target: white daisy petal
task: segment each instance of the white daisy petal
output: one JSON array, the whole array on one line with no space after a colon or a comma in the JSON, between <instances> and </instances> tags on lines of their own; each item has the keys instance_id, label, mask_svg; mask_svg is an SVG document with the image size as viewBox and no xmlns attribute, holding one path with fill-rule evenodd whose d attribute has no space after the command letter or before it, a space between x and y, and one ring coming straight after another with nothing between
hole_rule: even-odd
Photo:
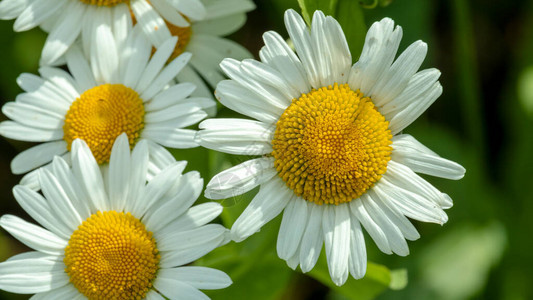
<instances>
[{"instance_id":1,"label":"white daisy petal","mask_svg":"<svg viewBox=\"0 0 533 300\"><path fill-rule=\"evenodd\" d=\"M123 71L121 75L121 81L125 86L134 87L138 85L140 77L142 76L147 65L150 59L152 49L151 45L144 35L137 31L138 27L137 27L131 32L127 42L129 43L122 56L121 66Z\"/></svg>"},{"instance_id":2,"label":"white daisy petal","mask_svg":"<svg viewBox=\"0 0 533 300\"><path fill-rule=\"evenodd\" d=\"M416 140L413 136L403 134L393 137L393 145L392 160L405 165L416 172L443 178L457 180L462 178L465 173L465 169L460 165L452 161L442 158Z\"/></svg>"},{"instance_id":3,"label":"white daisy petal","mask_svg":"<svg viewBox=\"0 0 533 300\"><path fill-rule=\"evenodd\" d=\"M210 252L217 247L223 242L225 238L225 234L221 234L213 237L215 239L208 240L204 240L202 243L189 247L177 249L173 249L172 251L167 251L161 252L160 268L168 268L188 264Z\"/></svg>"},{"instance_id":4,"label":"white daisy petal","mask_svg":"<svg viewBox=\"0 0 533 300\"><path fill-rule=\"evenodd\" d=\"M243 194L249 191L273 177L278 172L274 169L273 158L258 158L256 159L249 160L234 167L226 170L214 176L205 188L205 196L210 199L224 199Z\"/></svg>"},{"instance_id":5,"label":"white daisy petal","mask_svg":"<svg viewBox=\"0 0 533 300\"><path fill-rule=\"evenodd\" d=\"M401 187L414 193L417 193L424 197L433 201L442 207L445 208L451 204L448 196L442 193L422 178L413 172L410 168L395 161L391 160L388 164L388 172L384 176L388 180Z\"/></svg>"},{"instance_id":6,"label":"white daisy petal","mask_svg":"<svg viewBox=\"0 0 533 300\"><path fill-rule=\"evenodd\" d=\"M141 134L141 138L149 139L167 147L180 149L197 147L198 145L194 138L196 134L196 130L174 128L172 127L153 125L151 124L146 126Z\"/></svg>"},{"instance_id":7,"label":"white daisy petal","mask_svg":"<svg viewBox=\"0 0 533 300\"><path fill-rule=\"evenodd\" d=\"M65 12L60 15L53 28L52 28L43 48L41 58L41 65L49 65L57 61L68 49L79 35L80 35L82 22L79 22L85 12L85 8L87 5L79 1L71 1L64 6Z\"/></svg>"},{"instance_id":8,"label":"white daisy petal","mask_svg":"<svg viewBox=\"0 0 533 300\"><path fill-rule=\"evenodd\" d=\"M0 226L3 228L20 241L31 248L48 254L57 255L62 255L65 247L67 246L67 242L63 239L52 233L40 227L27 222L15 216L9 215L5 215L0 218Z\"/></svg>"},{"instance_id":9,"label":"white daisy petal","mask_svg":"<svg viewBox=\"0 0 533 300\"><path fill-rule=\"evenodd\" d=\"M320 87L320 81L318 71L316 64L316 56L313 50L311 37L307 27L302 17L293 10L289 8L284 15L285 20L285 24L290 37L294 44L297 53L307 74L310 85L314 88Z\"/></svg>"},{"instance_id":10,"label":"white daisy petal","mask_svg":"<svg viewBox=\"0 0 533 300\"><path fill-rule=\"evenodd\" d=\"M179 281L172 278L160 276L155 279L154 283L154 287L162 294L168 299L181 300L210 300L207 296L197 289L188 284Z\"/></svg>"},{"instance_id":11,"label":"white daisy petal","mask_svg":"<svg viewBox=\"0 0 533 300\"><path fill-rule=\"evenodd\" d=\"M29 4L31 0L5 0L1 2L0 3L0 19L3 20L9 20L14 19L23 12L25 7Z\"/></svg>"},{"instance_id":12,"label":"white daisy petal","mask_svg":"<svg viewBox=\"0 0 533 300\"><path fill-rule=\"evenodd\" d=\"M175 46L177 42L177 38L173 37L168 39L159 47L150 60L145 68L141 77L135 89L141 95L150 85L160 72L165 65L168 59L173 51ZM147 99L143 99L146 101Z\"/></svg>"},{"instance_id":13,"label":"white daisy petal","mask_svg":"<svg viewBox=\"0 0 533 300\"><path fill-rule=\"evenodd\" d=\"M58 217L60 219L68 226L71 231L75 231L79 225L83 220L78 213L74 205L70 200L58 181L51 172L43 168L39 173L39 180L41 184L41 188L44 196L49 200L50 206Z\"/></svg>"},{"instance_id":14,"label":"white daisy petal","mask_svg":"<svg viewBox=\"0 0 533 300\"><path fill-rule=\"evenodd\" d=\"M232 154L255 155L260 155L269 153L273 150L269 142L272 138L273 133L273 129L271 125L260 122L250 120L232 119L210 119L200 123L199 127L204 130L199 131L197 135L197 139L200 144L205 147L216 150Z\"/></svg>"},{"instance_id":15,"label":"white daisy petal","mask_svg":"<svg viewBox=\"0 0 533 300\"><path fill-rule=\"evenodd\" d=\"M392 134L396 134L400 132L409 125L417 119L442 93L442 87L439 82L436 82L431 88L420 97L418 102L414 102L410 104L404 109L396 114L390 121L389 127Z\"/></svg>"},{"instance_id":16,"label":"white daisy petal","mask_svg":"<svg viewBox=\"0 0 533 300\"><path fill-rule=\"evenodd\" d=\"M224 80L219 83L215 92L215 95L222 104L235 111L263 122L271 124L275 123L283 112L283 109L272 105L265 101L259 96L252 91L231 80Z\"/></svg>"},{"instance_id":17,"label":"white daisy petal","mask_svg":"<svg viewBox=\"0 0 533 300\"><path fill-rule=\"evenodd\" d=\"M150 3L165 20L166 21L176 26L181 27L189 27L189 22L171 5L165 0L156 0L154 1L150 1Z\"/></svg>"},{"instance_id":18,"label":"white daisy petal","mask_svg":"<svg viewBox=\"0 0 533 300\"><path fill-rule=\"evenodd\" d=\"M262 185L258 193L244 211L235 222L230 230L233 238L236 242L240 242L249 236L260 230L263 225L278 215L286 206L291 197L292 191L284 185L281 179L273 178Z\"/></svg>"},{"instance_id":19,"label":"white daisy petal","mask_svg":"<svg viewBox=\"0 0 533 300\"><path fill-rule=\"evenodd\" d=\"M371 193L367 193L361 196L361 200L366 210L372 219L381 229L385 235L388 242L393 252L401 256L405 256L409 254L408 246L403 235L399 229L387 216L375 203Z\"/></svg>"},{"instance_id":20,"label":"white daisy petal","mask_svg":"<svg viewBox=\"0 0 533 300\"><path fill-rule=\"evenodd\" d=\"M26 126L15 122L9 121L4 121L0 123L0 135L1 135L7 138L16 139L20 139L23 137L25 141L34 142L45 142L57 140L62 139L63 135L63 131L61 127L53 130L42 129L31 127Z\"/></svg>"},{"instance_id":21,"label":"white daisy petal","mask_svg":"<svg viewBox=\"0 0 533 300\"><path fill-rule=\"evenodd\" d=\"M67 225L62 222L54 212L50 205L41 195L25 186L21 185L18 185L13 188L13 193L15 198L21 207L35 220L44 227L57 235L61 238L68 239L72 232Z\"/></svg>"},{"instance_id":22,"label":"white daisy petal","mask_svg":"<svg viewBox=\"0 0 533 300\"><path fill-rule=\"evenodd\" d=\"M91 215L90 211L89 206L86 200L88 197L80 186L77 180L75 180L69 163L65 159L58 157L54 157L52 164L52 171L55 177L64 191L67 195L69 200L73 203L78 213L83 220L87 219Z\"/></svg>"},{"instance_id":23,"label":"white daisy petal","mask_svg":"<svg viewBox=\"0 0 533 300\"><path fill-rule=\"evenodd\" d=\"M277 240L277 253L280 258L287 260L293 256L298 249L303 234L306 227L309 212L308 209L307 201L297 197L293 197L289 202L285 208Z\"/></svg>"},{"instance_id":24,"label":"white daisy petal","mask_svg":"<svg viewBox=\"0 0 533 300\"><path fill-rule=\"evenodd\" d=\"M385 115L386 119L390 120L400 111L401 111L412 103L418 102L424 99L424 95L436 83L440 76L440 71L436 69L425 69L413 75L407 84L407 87L398 95L392 99L387 100L380 109L380 112Z\"/></svg>"},{"instance_id":25,"label":"white daisy petal","mask_svg":"<svg viewBox=\"0 0 533 300\"><path fill-rule=\"evenodd\" d=\"M265 48L260 52L269 55L262 61L276 68L284 77L288 83L301 93L307 93L311 89L303 66L300 60L291 49L279 34L270 30L263 35L263 39L265 43Z\"/></svg>"},{"instance_id":26,"label":"white daisy petal","mask_svg":"<svg viewBox=\"0 0 533 300\"><path fill-rule=\"evenodd\" d=\"M206 10L204 6L201 1L195 0L167 0L170 4L176 8L182 14L195 21L204 19L206 15Z\"/></svg>"},{"instance_id":27,"label":"white daisy petal","mask_svg":"<svg viewBox=\"0 0 533 300\"><path fill-rule=\"evenodd\" d=\"M210 32L208 34L203 34L199 33L192 36L190 44L203 45L212 45L212 48L216 50L220 55L216 55L223 58L230 57L236 59L241 59L252 58L253 56L246 48L239 44L230 40L211 35L214 33ZM194 25L192 31L196 33ZM216 64L218 70L219 60ZM218 28L221 24L216 24Z\"/></svg>"},{"instance_id":28,"label":"white daisy petal","mask_svg":"<svg viewBox=\"0 0 533 300\"><path fill-rule=\"evenodd\" d=\"M68 299L76 300L79 299L84 299L84 296L80 294L80 293L71 283L66 285L59 288L56 288L50 291L37 294L30 298L32 300L47 300Z\"/></svg>"},{"instance_id":29,"label":"white daisy petal","mask_svg":"<svg viewBox=\"0 0 533 300\"><path fill-rule=\"evenodd\" d=\"M163 19L159 16L151 5L147 1L143 0L138 0L130 2L130 7L138 23L141 27L147 38L149 38L151 43L159 49L171 35L170 32L165 24Z\"/></svg>"},{"instance_id":30,"label":"white daisy petal","mask_svg":"<svg viewBox=\"0 0 533 300\"><path fill-rule=\"evenodd\" d=\"M329 273L334 283L339 286L346 282L348 274L348 260L350 252L350 214L348 204L340 204L340 205L333 207L334 215L334 228L323 228L326 235L330 234L329 230L333 230L331 241L331 249L328 254L327 247L326 248L326 253L328 260Z\"/></svg>"},{"instance_id":31,"label":"white daisy petal","mask_svg":"<svg viewBox=\"0 0 533 300\"><path fill-rule=\"evenodd\" d=\"M290 103L292 99L285 96L276 89L262 82L254 81L246 75L242 73L243 69L240 62L230 58L226 58L221 62L220 66L229 77L239 83L265 102L266 105L271 105L274 107L284 110Z\"/></svg>"},{"instance_id":32,"label":"white daisy petal","mask_svg":"<svg viewBox=\"0 0 533 300\"><path fill-rule=\"evenodd\" d=\"M132 28L132 24L131 13L129 7L125 3L114 6L113 12L112 23L113 35L114 35L119 53L123 50L126 41L128 37L129 32L131 32Z\"/></svg>"},{"instance_id":33,"label":"white daisy petal","mask_svg":"<svg viewBox=\"0 0 533 300\"><path fill-rule=\"evenodd\" d=\"M143 99L150 99L158 93L175 77L188 62L191 58L191 54L186 52L182 54L175 59L167 65L151 83L151 85L139 96Z\"/></svg>"},{"instance_id":34,"label":"white daisy petal","mask_svg":"<svg viewBox=\"0 0 533 300\"><path fill-rule=\"evenodd\" d=\"M382 200L389 206L395 206L406 216L420 221L441 224L447 222L448 218L445 212L441 209L439 205L432 201L422 197L421 196L394 185L383 178L375 186L376 193L380 194ZM367 228L365 223L360 219L362 224Z\"/></svg>"},{"instance_id":35,"label":"white daisy petal","mask_svg":"<svg viewBox=\"0 0 533 300\"><path fill-rule=\"evenodd\" d=\"M167 278L172 278L198 289L221 289L229 286L232 282L229 276L223 272L215 269L197 266L186 266L177 268L163 269L159 270L159 276Z\"/></svg>"},{"instance_id":36,"label":"white daisy petal","mask_svg":"<svg viewBox=\"0 0 533 300\"><path fill-rule=\"evenodd\" d=\"M55 14L58 10L62 9L67 2L67 0L59 0L52 3L46 0L35 0L30 2L23 12L19 15L14 24L14 30L18 32L19 31L24 31L29 30L39 25L45 20Z\"/></svg>"},{"instance_id":37,"label":"white daisy petal","mask_svg":"<svg viewBox=\"0 0 533 300\"><path fill-rule=\"evenodd\" d=\"M324 244L322 225L322 217L324 209L320 206L316 205L309 205L310 212L309 214L308 223L303 236L300 248L300 265L302 272L307 273L314 267L319 257L322 247L323 242Z\"/></svg>"},{"instance_id":38,"label":"white daisy petal","mask_svg":"<svg viewBox=\"0 0 533 300\"><path fill-rule=\"evenodd\" d=\"M77 138L73 143L71 152L73 157L72 159L73 165L72 169L75 176L81 180L80 187L83 191L85 195L87 195L92 209L105 211L109 210L109 202L104 187L103 179L97 163L90 150L84 141Z\"/></svg>"},{"instance_id":39,"label":"white daisy petal","mask_svg":"<svg viewBox=\"0 0 533 300\"><path fill-rule=\"evenodd\" d=\"M369 93L372 95L372 99L376 106L380 106L391 101L403 91L412 77L421 65L427 53L427 44L421 41L417 41L409 46L396 60L385 74L379 80Z\"/></svg>"},{"instance_id":40,"label":"white daisy petal","mask_svg":"<svg viewBox=\"0 0 533 300\"><path fill-rule=\"evenodd\" d=\"M20 124L25 126L47 130L52 130L63 127L63 116L54 111L45 109L28 104L13 102L8 102L2 107L2 111L7 117Z\"/></svg>"},{"instance_id":41,"label":"white daisy petal","mask_svg":"<svg viewBox=\"0 0 533 300\"><path fill-rule=\"evenodd\" d=\"M35 146L28 149L20 153L12 160L11 165L11 169L14 174L22 174L51 161L54 156L63 154L67 151L66 142L61 140L61 141L50 142Z\"/></svg>"},{"instance_id":42,"label":"white daisy petal","mask_svg":"<svg viewBox=\"0 0 533 300\"><path fill-rule=\"evenodd\" d=\"M282 76L278 71L266 64L261 63L251 59L245 59L241 64L242 71L251 79L261 83L267 84L275 88L280 92L288 99L298 98L301 94L291 86L286 83Z\"/></svg>"},{"instance_id":43,"label":"white daisy petal","mask_svg":"<svg viewBox=\"0 0 533 300\"><path fill-rule=\"evenodd\" d=\"M175 162L163 170L152 179L146 186L142 194L137 197L137 201L132 205L134 205L131 209L132 214L139 217L144 215L147 210L155 203L171 188L173 183L173 179L176 174L180 174L183 169L183 165L179 163Z\"/></svg>"},{"instance_id":44,"label":"white daisy petal","mask_svg":"<svg viewBox=\"0 0 533 300\"><path fill-rule=\"evenodd\" d=\"M193 248L206 243L206 242L215 240L222 236L227 229L218 224L209 224L204 226L186 231L174 231L174 232L164 236L157 236L157 246L160 251L185 250L189 248Z\"/></svg>"},{"instance_id":45,"label":"white daisy petal","mask_svg":"<svg viewBox=\"0 0 533 300\"><path fill-rule=\"evenodd\" d=\"M108 187L109 192L110 206L111 210L119 211L123 210L130 195L128 194L129 186L131 163L129 144L127 135L123 132L116 140L113 146L110 158L109 167Z\"/></svg>"},{"instance_id":46,"label":"white daisy petal","mask_svg":"<svg viewBox=\"0 0 533 300\"><path fill-rule=\"evenodd\" d=\"M144 104L146 111L154 111L166 108L183 102L196 88L194 84L187 82L183 83L177 84L163 90L153 97L151 101Z\"/></svg>"},{"instance_id":47,"label":"white daisy petal","mask_svg":"<svg viewBox=\"0 0 533 300\"><path fill-rule=\"evenodd\" d=\"M189 208L200 195L203 185L203 180L198 172L189 172L181 177L177 188L178 192L174 195L168 198L163 199L162 203L156 209L155 207L147 213L147 215L144 219L144 223L151 231L155 232L159 231L177 216L179 216Z\"/></svg>"},{"instance_id":48,"label":"white daisy petal","mask_svg":"<svg viewBox=\"0 0 533 300\"><path fill-rule=\"evenodd\" d=\"M96 83L89 64L83 55L80 48L75 45L70 47L66 54L67 65L69 70L74 78L75 78L76 82L80 89L80 92L84 91L96 86Z\"/></svg>"},{"instance_id":49,"label":"white daisy petal","mask_svg":"<svg viewBox=\"0 0 533 300\"><path fill-rule=\"evenodd\" d=\"M188 211L177 218L163 228L160 229L159 234L164 235L168 234L176 228L180 228L182 230L188 230L196 228L204 225L218 217L224 208L220 204L213 202L209 202L207 203L203 203L190 208Z\"/></svg>"},{"instance_id":50,"label":"white daisy petal","mask_svg":"<svg viewBox=\"0 0 533 300\"><path fill-rule=\"evenodd\" d=\"M65 266L61 260L31 259L21 259L19 260L7 261L0 264L0 289L14 293L36 293L47 292L51 290L59 288L68 284L68 276L64 271Z\"/></svg>"},{"instance_id":51,"label":"white daisy petal","mask_svg":"<svg viewBox=\"0 0 533 300\"><path fill-rule=\"evenodd\" d=\"M97 15L100 25L96 27L93 39L97 41L92 44L90 55L91 66L97 83L116 83L118 79L118 62L119 62L117 46L113 35L111 31L111 13L110 10L108 14L101 13ZM107 10L102 10L103 12Z\"/></svg>"},{"instance_id":52,"label":"white daisy petal","mask_svg":"<svg viewBox=\"0 0 533 300\"><path fill-rule=\"evenodd\" d=\"M156 291L152 289L146 294L145 299L148 300L166 300L166 298L165 298L157 292Z\"/></svg>"},{"instance_id":53,"label":"white daisy petal","mask_svg":"<svg viewBox=\"0 0 533 300\"><path fill-rule=\"evenodd\" d=\"M381 251L387 254L393 254L386 235L376 222L375 222L367 211L362 202L366 199L360 198L352 201L349 205L352 212L355 216L360 222L372 238L378 247Z\"/></svg>"},{"instance_id":54,"label":"white daisy petal","mask_svg":"<svg viewBox=\"0 0 533 300\"><path fill-rule=\"evenodd\" d=\"M386 218L396 226L401 232L404 237L409 240L417 240L420 236L417 230L407 218L393 206L387 206L386 202L381 198L385 196L379 194L380 190L373 190L368 192L371 195L373 202L371 205L377 206L379 211L384 214Z\"/></svg>"},{"instance_id":55,"label":"white daisy petal","mask_svg":"<svg viewBox=\"0 0 533 300\"><path fill-rule=\"evenodd\" d=\"M199 75L196 72L191 66L186 65L176 77L177 82L184 83L190 83L195 84L196 88L193 95L197 96L206 97L212 97L213 95L212 91ZM212 116L216 115L215 107L207 112Z\"/></svg>"},{"instance_id":56,"label":"white daisy petal","mask_svg":"<svg viewBox=\"0 0 533 300\"><path fill-rule=\"evenodd\" d=\"M58 68L42 67L39 68L39 72L43 78L54 85L56 91L62 94L65 99L68 99L69 104L73 102L77 98L80 96L79 89L76 83L70 74L63 70Z\"/></svg>"},{"instance_id":57,"label":"white daisy petal","mask_svg":"<svg viewBox=\"0 0 533 300\"><path fill-rule=\"evenodd\" d=\"M242 0L227 0L223 2L217 1L212 1L206 5L206 16L205 20L209 20L216 19L223 17L232 16L238 16L242 13L250 11L256 8L252 1ZM194 24L193 26L204 23L206 21L202 21Z\"/></svg>"},{"instance_id":58,"label":"white daisy petal","mask_svg":"<svg viewBox=\"0 0 533 300\"><path fill-rule=\"evenodd\" d=\"M379 22L376 22L372 25L367 34L362 52L358 62L352 67L348 81L350 87L354 90L359 89L368 96L372 96L369 93L373 87L378 81L384 72L391 66L397 51L402 35L402 29L398 26L394 29L394 23L390 18L385 18Z\"/></svg>"},{"instance_id":59,"label":"white daisy petal","mask_svg":"<svg viewBox=\"0 0 533 300\"><path fill-rule=\"evenodd\" d=\"M363 232L359 222L355 215L351 214L351 218L350 239L350 255L348 263L350 273L355 279L359 279L365 276L367 266L367 257L365 244Z\"/></svg>"}]
</instances>

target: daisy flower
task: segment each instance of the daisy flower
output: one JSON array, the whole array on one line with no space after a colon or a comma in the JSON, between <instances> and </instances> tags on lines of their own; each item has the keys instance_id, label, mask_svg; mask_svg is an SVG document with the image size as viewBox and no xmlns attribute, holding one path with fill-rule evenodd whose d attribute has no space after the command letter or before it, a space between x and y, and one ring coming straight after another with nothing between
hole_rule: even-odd
<instances>
[{"instance_id":1,"label":"daisy flower","mask_svg":"<svg viewBox=\"0 0 533 300\"><path fill-rule=\"evenodd\" d=\"M194 94L207 97L212 97L212 93L210 88L214 89L217 83L225 78L219 66L220 62L225 58L243 59L252 57L248 50L237 43L222 37L233 33L243 26L246 21L246 13L256 8L253 2L249 0L201 0L206 9L206 17L199 21L191 20L191 26L184 27L176 26L167 21L167 25L172 35L178 37L178 42L172 56L170 57L175 57L187 50L192 54L190 65L186 66L177 76L178 81L189 82L193 82L198 87ZM157 44L161 44L160 40ZM205 81L209 87L204 83Z\"/></svg>"},{"instance_id":2,"label":"daisy flower","mask_svg":"<svg viewBox=\"0 0 533 300\"><path fill-rule=\"evenodd\" d=\"M75 45L67 52L66 58L70 74L58 68L42 67L39 71L41 76L22 74L17 81L19 85L25 92L17 96L16 100L5 104L2 108L2 112L11 119L0 123L0 134L6 137L18 140L43 143L28 149L15 157L10 165L14 174L22 174L47 163L56 155L69 155L73 139L82 138L88 145L99 164L108 163L113 142L122 132L126 132L132 147L142 137L166 147L175 148L189 148L198 146L194 139L195 131L190 129L181 129L198 122L208 115L204 110L216 104L212 99L197 97L189 97L196 87L191 83L173 84L173 79L187 63L191 57L190 53L183 53L166 66L165 65L175 46L177 38L170 38L151 56L151 45L135 27L122 52L117 51L116 43L113 35L107 27L99 27L97 32L101 39L93 43L94 51L89 63L84 57L81 50Z\"/></svg>"},{"instance_id":3,"label":"daisy flower","mask_svg":"<svg viewBox=\"0 0 533 300\"><path fill-rule=\"evenodd\" d=\"M96 0L3 0L0 4L0 19L15 19L14 30L18 32L28 30L41 25L49 33L42 52L41 65L49 65L55 63L80 35L87 50L98 39L97 28L103 26L112 29L116 34L120 42L125 41L132 26L131 12L135 15L136 20L141 26L145 36L153 42L163 42L171 36L163 18L173 25L185 27L190 25L189 21L200 21L206 16L206 9L200 0Z\"/></svg>"},{"instance_id":4,"label":"daisy flower","mask_svg":"<svg viewBox=\"0 0 533 300\"><path fill-rule=\"evenodd\" d=\"M261 62L253 60L224 60L221 66L231 80L221 81L215 93L223 105L256 120L236 119L211 119L202 122L197 136L202 146L231 154L248 155L262 155L216 175L207 186L205 194L210 199L222 199L260 186L259 192L230 229L234 241L241 241L258 231L266 223L283 212L277 243L277 253L293 269L299 265L304 273L314 268L324 243L331 278L335 284L342 285L350 274L355 278L362 278L366 271L367 259L362 227L366 230L382 252L406 256L409 252L406 240L417 240L420 234L407 218L441 224L448 220L443 209L451 207L452 201L448 195L440 192L415 172L451 179L461 179L466 171L459 164L442 158L409 135L400 133L435 101L442 91L438 78L441 73L435 69L418 70L427 52L427 45L420 41L414 43L394 60L403 31L387 18L373 24L369 30L359 61L352 66L352 60L343 31L337 21L319 11L314 14L310 31L295 10L285 12L285 23L296 50L295 54L281 36L275 32L264 33L265 46L260 51Z\"/></svg>"},{"instance_id":5,"label":"daisy flower","mask_svg":"<svg viewBox=\"0 0 533 300\"><path fill-rule=\"evenodd\" d=\"M206 203L190 207L202 191L203 181L196 170L182 175L186 162L174 162L163 169L150 180L146 181L149 158L147 141L142 141L130 152L127 136L123 134L115 142L109 168L110 175L106 181L102 178L99 167L88 146L81 139L76 139L73 144L72 168L59 156L54 159L51 170L40 168L39 177L42 188L42 195L23 185L16 186L13 190L16 200L42 227L32 224L12 215L5 215L0 218L0 226L34 251L17 255L0 264L0 289L14 293L35 294L38 299L203 299L208 297L197 289L217 289L229 286L232 280L222 271L198 266L184 266L203 256L225 242L227 229L218 224L206 224L221 214L222 208L218 203Z\"/></svg>"}]
</instances>

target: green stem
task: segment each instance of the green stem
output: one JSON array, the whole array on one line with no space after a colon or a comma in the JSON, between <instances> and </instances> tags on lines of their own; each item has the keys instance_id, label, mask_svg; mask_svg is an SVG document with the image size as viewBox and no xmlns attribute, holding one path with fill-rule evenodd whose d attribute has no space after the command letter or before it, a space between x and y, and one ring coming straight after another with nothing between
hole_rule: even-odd
<instances>
[{"instance_id":1,"label":"green stem","mask_svg":"<svg viewBox=\"0 0 533 300\"><path fill-rule=\"evenodd\" d=\"M480 163L485 164L486 148L481 106L479 79L478 73L477 60L469 6L466 0L454 0L452 5L453 23L455 44L454 53L457 73L455 77L459 88L460 102L462 106L463 117L467 127L468 138L473 144L474 148L479 155Z\"/></svg>"}]
</instances>

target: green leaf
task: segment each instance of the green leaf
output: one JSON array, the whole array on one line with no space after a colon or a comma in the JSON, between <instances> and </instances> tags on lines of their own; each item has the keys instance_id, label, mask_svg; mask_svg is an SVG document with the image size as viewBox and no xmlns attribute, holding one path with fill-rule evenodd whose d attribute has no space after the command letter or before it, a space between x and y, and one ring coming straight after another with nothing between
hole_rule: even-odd
<instances>
[{"instance_id":1,"label":"green leaf","mask_svg":"<svg viewBox=\"0 0 533 300\"><path fill-rule=\"evenodd\" d=\"M331 279L328 269L326 257L324 251L323 251L314 269L309 272L309 275L316 279L336 292L350 299L358 300L373 299L390 287L394 289L401 289L407 284L407 271L405 270L394 271L392 272L384 266L369 262L368 263L366 274L364 278L357 280L351 277L349 277L345 284L341 286L336 286Z\"/></svg>"},{"instance_id":2,"label":"green leaf","mask_svg":"<svg viewBox=\"0 0 533 300\"><path fill-rule=\"evenodd\" d=\"M338 0L298 0L298 4L299 4L302 11L303 16L308 25L310 25L314 11L319 10L323 11L325 15L330 15L335 16L337 5ZM357 1L352 1L355 2Z\"/></svg>"},{"instance_id":3,"label":"green leaf","mask_svg":"<svg viewBox=\"0 0 533 300\"><path fill-rule=\"evenodd\" d=\"M362 9L358 2L359 1L347 0L340 0L337 6L336 14L336 18L343 30L347 40L352 57L352 61L357 61L362 51L367 30Z\"/></svg>"},{"instance_id":4,"label":"green leaf","mask_svg":"<svg viewBox=\"0 0 533 300\"><path fill-rule=\"evenodd\" d=\"M219 290L207 291L203 291L213 299L240 299L269 300L280 299L287 287L294 273L286 264L282 259L278 258L275 246L281 218L278 217L268 223L262 228L260 233L254 234L243 242L239 243L231 243L216 249L196 262L199 265L215 268L226 272L233 279L233 284L227 288Z\"/></svg>"},{"instance_id":5,"label":"green leaf","mask_svg":"<svg viewBox=\"0 0 533 300\"><path fill-rule=\"evenodd\" d=\"M463 224L447 231L445 235L428 246L420 255L420 268L424 285L430 288L437 294L439 299L469 299L478 293L487 282L491 268L499 263L507 244L507 234L503 225L496 220L486 225Z\"/></svg>"},{"instance_id":6,"label":"green leaf","mask_svg":"<svg viewBox=\"0 0 533 300\"><path fill-rule=\"evenodd\" d=\"M342 28L349 46L352 57L354 61L358 58L362 50L367 29L364 19L362 8L358 1L350 0L333 0L329 1L323 0L297 0L302 10L302 14L307 23L311 25L312 16L315 10L322 10L325 15L329 15L333 17L338 21Z\"/></svg>"}]
</instances>

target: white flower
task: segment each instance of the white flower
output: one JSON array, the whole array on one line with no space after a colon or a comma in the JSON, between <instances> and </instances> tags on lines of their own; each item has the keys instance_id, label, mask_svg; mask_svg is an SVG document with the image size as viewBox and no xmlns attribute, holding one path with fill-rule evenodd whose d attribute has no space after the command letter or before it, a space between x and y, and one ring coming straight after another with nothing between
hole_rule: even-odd
<instances>
[{"instance_id":1,"label":"white flower","mask_svg":"<svg viewBox=\"0 0 533 300\"><path fill-rule=\"evenodd\" d=\"M73 144L72 168L61 158L55 157L51 170L40 169L39 176L42 188L42 195L22 185L17 185L13 190L16 200L42 227L32 224L12 215L5 215L0 218L0 226L26 245L35 250L17 255L0 264L0 289L15 293L36 294L39 299L101 299L104 295L108 299L164 299L204 299L208 298L197 289L217 289L229 286L232 280L223 272L210 268L194 266L184 266L203 256L227 241L227 229L218 224L206 224L221 214L222 206L216 203L206 203L191 207L201 192L203 181L196 170L182 175L186 162L174 161L146 182L149 160L147 141L142 141L130 152L127 137L123 134L115 142L109 168L109 178L102 178L99 167L86 144L77 138Z\"/></svg>"},{"instance_id":2,"label":"white flower","mask_svg":"<svg viewBox=\"0 0 533 300\"><path fill-rule=\"evenodd\" d=\"M217 83L225 78L219 66L220 62L225 58L243 59L252 57L248 50L237 43L222 37L233 33L243 26L246 21L246 12L253 10L255 6L251 0L201 0L206 8L206 14L205 18L199 21L191 21L191 26L187 27L180 27L167 23L167 25L172 35L179 37L177 45L173 55L177 56L184 51L189 51L192 55L190 65L186 66L178 75L178 81L193 82L198 87L194 94L199 96L212 97L212 93L210 89L204 82L214 89Z\"/></svg>"},{"instance_id":3,"label":"white flower","mask_svg":"<svg viewBox=\"0 0 533 300\"><path fill-rule=\"evenodd\" d=\"M115 138L123 132L127 133L132 147L140 137L170 148L189 148L198 146L194 139L195 131L190 129L180 129L196 123L208 115L204 110L215 105L214 101L208 98L188 96L195 90L195 85L191 83L173 84L173 79L187 63L191 57L190 53L184 53L165 66L176 44L176 38L169 38L151 58L151 45L144 37L137 28L133 30L122 52L118 52L114 36L107 27L99 27L97 31L100 38L93 44L94 50L89 64L78 47L74 46L67 52L66 57L70 74L58 68L43 67L39 70L41 77L24 73L16 81L25 92L17 96L16 101L5 104L2 109L3 113L13 120L0 123L0 134L6 137L18 140L43 143L26 150L15 157L11 164L12 171L17 174L22 174L49 162L56 155L68 155L73 140L77 138L84 139L91 149L98 162L103 164L109 160L110 151Z\"/></svg>"},{"instance_id":4,"label":"white flower","mask_svg":"<svg viewBox=\"0 0 533 300\"><path fill-rule=\"evenodd\" d=\"M41 65L55 64L80 35L86 50L90 49L90 45L100 38L97 32L98 28L103 26L113 30L116 34L120 44L125 41L132 26L132 13L141 26L145 36L153 42L164 41L170 37L170 33L163 19L177 26L189 26L187 19L194 21L202 20L206 15L206 9L200 0L157 0L153 1L143 0L37 0L33 1L23 0L3 0L0 4L0 19L16 19L14 26L14 31L25 31L41 25L50 33L42 50Z\"/></svg>"},{"instance_id":5,"label":"white flower","mask_svg":"<svg viewBox=\"0 0 533 300\"><path fill-rule=\"evenodd\" d=\"M285 13L285 23L296 50L296 55L279 34L270 31L264 34L265 45L260 52L261 62L253 60L224 60L221 66L231 80L221 81L215 93L223 105L256 120L234 119L211 119L202 122L197 136L202 146L233 154L263 156L245 162L215 176L206 187L206 197L214 199L222 199L260 186L259 192L231 228L233 239L239 242L258 231L264 225L283 211L283 217L277 243L277 253L293 269L299 265L304 273L314 268L324 243L331 278L335 284L342 285L350 274L355 278L362 278L366 272L367 258L362 228L366 229L381 251L388 254L408 255L407 240L417 240L420 234L407 218L441 224L448 220L444 209L452 206L452 200L414 172L451 179L461 179L466 171L457 163L441 158L402 130L417 118L442 92L437 69L428 69L417 72L426 54L427 45L420 41L414 42L394 61L403 30L387 18L373 24L369 30L360 59L353 65L345 37L337 21L316 11L310 31L297 12L290 10Z\"/></svg>"}]
</instances>

